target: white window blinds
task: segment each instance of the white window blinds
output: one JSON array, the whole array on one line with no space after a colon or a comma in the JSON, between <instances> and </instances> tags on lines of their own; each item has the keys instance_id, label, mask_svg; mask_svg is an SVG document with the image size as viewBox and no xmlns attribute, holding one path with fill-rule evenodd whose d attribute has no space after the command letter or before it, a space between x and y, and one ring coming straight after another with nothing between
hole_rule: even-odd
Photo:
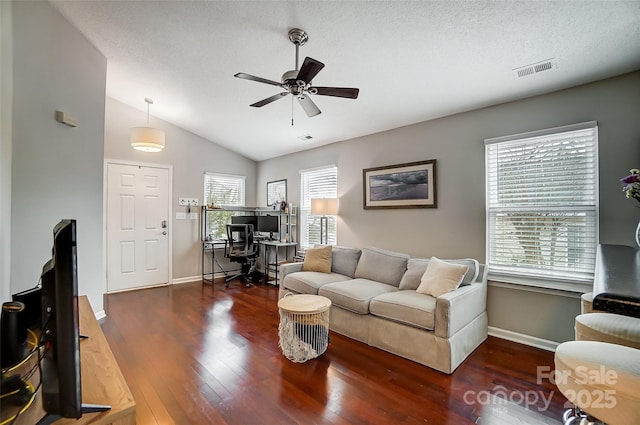
<instances>
[{"instance_id":1,"label":"white window blinds","mask_svg":"<svg viewBox=\"0 0 640 425\"><path fill-rule=\"evenodd\" d=\"M598 195L597 126L595 122L575 125L537 132L486 140L487 252L490 275L517 276L536 279L541 281L588 282L593 280L598 234Z\"/></svg>"},{"instance_id":2,"label":"white window blinds","mask_svg":"<svg viewBox=\"0 0 640 425\"><path fill-rule=\"evenodd\" d=\"M206 172L204 176L204 199L205 205L219 207L236 207L245 205L245 176L240 176L212 173ZM206 231L208 235L214 239L220 238L226 236L226 224L229 223L233 212L227 211L208 211L206 219L207 227Z\"/></svg>"},{"instance_id":3,"label":"white window blinds","mask_svg":"<svg viewBox=\"0 0 640 425\"><path fill-rule=\"evenodd\" d=\"M207 205L215 205L216 207L227 206L244 206L245 202L245 176L239 176L211 173L205 173L204 188L204 198Z\"/></svg>"},{"instance_id":4,"label":"white window blinds","mask_svg":"<svg viewBox=\"0 0 640 425\"><path fill-rule=\"evenodd\" d=\"M320 216L311 215L311 199L316 198L337 198L337 167L333 166L301 171L301 188L300 223L301 247L306 248L311 247L315 244L320 242ZM335 246L337 239L336 216L327 216L328 234L327 243Z\"/></svg>"}]
</instances>

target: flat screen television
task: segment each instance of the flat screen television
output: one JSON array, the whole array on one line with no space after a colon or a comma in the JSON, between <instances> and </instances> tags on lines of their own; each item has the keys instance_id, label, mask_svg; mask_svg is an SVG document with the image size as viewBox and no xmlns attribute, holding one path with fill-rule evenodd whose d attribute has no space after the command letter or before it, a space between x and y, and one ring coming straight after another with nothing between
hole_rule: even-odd
<instances>
[{"instance_id":1,"label":"flat screen television","mask_svg":"<svg viewBox=\"0 0 640 425\"><path fill-rule=\"evenodd\" d=\"M259 232L270 233L270 237L273 238L273 233L279 233L279 216L266 215L262 216L257 216L257 231Z\"/></svg>"},{"instance_id":2,"label":"flat screen television","mask_svg":"<svg viewBox=\"0 0 640 425\"><path fill-rule=\"evenodd\" d=\"M80 356L80 345L78 299L77 249L76 220L61 220L53 229L53 250L52 257L43 267L41 279L42 283L42 313L41 342L45 347L45 354L41 362L42 396L43 409L47 414L38 424L45 424L51 423L59 418L79 418L85 413L108 410L109 406L82 404Z\"/></svg>"}]
</instances>

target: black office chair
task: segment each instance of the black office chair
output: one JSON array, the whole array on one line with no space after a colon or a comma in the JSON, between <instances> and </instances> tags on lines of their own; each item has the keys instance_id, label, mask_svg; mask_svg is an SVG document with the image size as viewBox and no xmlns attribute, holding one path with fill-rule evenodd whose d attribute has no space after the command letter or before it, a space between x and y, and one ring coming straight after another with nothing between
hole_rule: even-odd
<instances>
[{"instance_id":1,"label":"black office chair","mask_svg":"<svg viewBox=\"0 0 640 425\"><path fill-rule=\"evenodd\" d=\"M232 262L240 263L241 267L238 273L226 276L225 281L225 286L228 287L230 281L238 277L242 277L245 281L247 287L253 286L252 281L252 276L256 269L256 257L258 256L259 246L253 239L253 224L227 224L227 240L225 244L225 256Z\"/></svg>"}]
</instances>

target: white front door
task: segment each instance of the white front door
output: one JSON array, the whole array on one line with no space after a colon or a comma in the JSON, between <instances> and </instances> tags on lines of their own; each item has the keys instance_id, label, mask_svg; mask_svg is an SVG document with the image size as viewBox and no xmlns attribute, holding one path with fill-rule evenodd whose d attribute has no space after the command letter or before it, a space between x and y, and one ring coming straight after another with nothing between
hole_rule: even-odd
<instances>
[{"instance_id":1,"label":"white front door","mask_svg":"<svg viewBox=\"0 0 640 425\"><path fill-rule=\"evenodd\" d=\"M115 291L168 283L169 279L169 169L160 167L108 163L107 171L107 291Z\"/></svg>"}]
</instances>

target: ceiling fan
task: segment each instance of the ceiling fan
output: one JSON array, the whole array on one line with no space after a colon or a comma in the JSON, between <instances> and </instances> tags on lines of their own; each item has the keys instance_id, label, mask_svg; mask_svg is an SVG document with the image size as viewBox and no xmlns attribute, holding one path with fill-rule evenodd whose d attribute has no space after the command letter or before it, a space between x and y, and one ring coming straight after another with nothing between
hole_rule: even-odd
<instances>
[{"instance_id":1,"label":"ceiling fan","mask_svg":"<svg viewBox=\"0 0 640 425\"><path fill-rule=\"evenodd\" d=\"M281 78L281 83L244 73L238 73L234 75L235 77L280 87L287 90L249 105L255 107L261 107L280 99L290 94L296 97L307 115L311 117L318 115L321 111L311 99L309 95L317 95L330 96L354 99L358 98L359 88L328 87L312 86L312 79L322 70L325 65L321 62L310 57L305 58L302 65L298 71L298 61L299 47L305 44L308 40L308 36L306 32L297 28L293 28L288 32L289 40L296 46L295 61L295 70L288 71L283 74Z\"/></svg>"}]
</instances>

